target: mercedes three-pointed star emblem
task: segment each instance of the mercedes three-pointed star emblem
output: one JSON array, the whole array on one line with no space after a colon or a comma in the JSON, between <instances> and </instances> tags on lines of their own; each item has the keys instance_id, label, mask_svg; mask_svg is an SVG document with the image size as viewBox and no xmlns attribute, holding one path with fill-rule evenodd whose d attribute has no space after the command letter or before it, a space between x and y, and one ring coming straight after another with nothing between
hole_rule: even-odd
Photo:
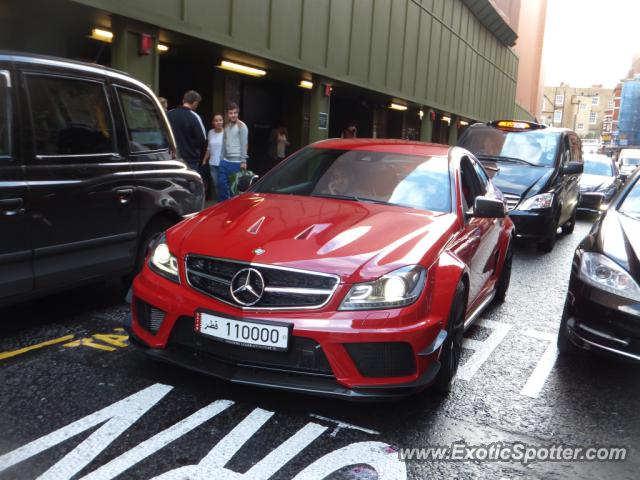
<instances>
[{"instance_id":1,"label":"mercedes three-pointed star emblem","mask_svg":"<svg viewBox=\"0 0 640 480\"><path fill-rule=\"evenodd\" d=\"M231 295L236 302L243 306L251 306L257 303L263 297L265 286L264 280L259 271L253 268L245 268L238 271L232 278L230 286L230 291Z\"/></svg>"}]
</instances>

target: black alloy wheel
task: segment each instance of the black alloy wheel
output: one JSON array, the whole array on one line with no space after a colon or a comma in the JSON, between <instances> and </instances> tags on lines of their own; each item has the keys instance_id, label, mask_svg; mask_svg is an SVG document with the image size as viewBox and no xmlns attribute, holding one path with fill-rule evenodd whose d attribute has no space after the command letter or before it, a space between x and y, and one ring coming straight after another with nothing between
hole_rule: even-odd
<instances>
[{"instance_id":1,"label":"black alloy wheel","mask_svg":"<svg viewBox=\"0 0 640 480\"><path fill-rule=\"evenodd\" d=\"M505 301L510 282L512 266L512 256L513 258L512 245L513 242L510 238L507 248L507 250L504 262L500 276L496 284L494 301L498 303L502 303Z\"/></svg>"},{"instance_id":2,"label":"black alloy wheel","mask_svg":"<svg viewBox=\"0 0 640 480\"><path fill-rule=\"evenodd\" d=\"M457 286L453 300L447 326L447 337L442 347L440 358L440 368L432 388L437 392L446 393L450 392L452 387L453 381L458 369L462 353L462 347L464 331L464 324L467 300L466 286L461 281Z\"/></svg>"},{"instance_id":3,"label":"black alloy wheel","mask_svg":"<svg viewBox=\"0 0 640 480\"><path fill-rule=\"evenodd\" d=\"M574 209L572 214L569 220L563 225L562 226L562 233L566 235L572 234L575 228L576 223L577 211L577 205Z\"/></svg>"},{"instance_id":4,"label":"black alloy wheel","mask_svg":"<svg viewBox=\"0 0 640 480\"><path fill-rule=\"evenodd\" d=\"M567 295L564 306L560 324L558 333L557 342L557 346L559 354L569 354L574 353L577 349L574 345L569 338L568 333L568 329L567 324L569 316L568 312L569 306L569 299Z\"/></svg>"}]
</instances>

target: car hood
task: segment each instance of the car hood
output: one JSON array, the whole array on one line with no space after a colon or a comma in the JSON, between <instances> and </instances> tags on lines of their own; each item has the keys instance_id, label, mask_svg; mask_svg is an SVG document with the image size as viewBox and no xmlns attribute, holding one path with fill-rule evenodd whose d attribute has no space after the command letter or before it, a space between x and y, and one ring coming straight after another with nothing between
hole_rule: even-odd
<instances>
[{"instance_id":1,"label":"car hood","mask_svg":"<svg viewBox=\"0 0 640 480\"><path fill-rule=\"evenodd\" d=\"M640 280L640 220L636 218L617 211L613 209L609 209L602 220L597 233L597 250L615 261L629 271L636 280Z\"/></svg>"},{"instance_id":2,"label":"car hood","mask_svg":"<svg viewBox=\"0 0 640 480\"><path fill-rule=\"evenodd\" d=\"M168 232L167 237L170 249L181 258L190 253L249 262L284 266L340 275L343 281L352 282L375 278L399 267L412 264L430 264L453 234L457 220L455 215L344 200L273 194L246 194L211 208L194 217L190 222Z\"/></svg>"},{"instance_id":3,"label":"car hood","mask_svg":"<svg viewBox=\"0 0 640 480\"><path fill-rule=\"evenodd\" d=\"M605 188L612 184L615 179L616 178L609 176L586 174L582 173L580 181L580 187L582 191L594 191Z\"/></svg>"},{"instance_id":4,"label":"car hood","mask_svg":"<svg viewBox=\"0 0 640 480\"><path fill-rule=\"evenodd\" d=\"M483 160L483 164L492 167L497 167L497 171L492 177L492 181L502 192L514 194L521 196L528 196L529 193L534 194L542 188L548 181L554 171L552 167L532 166L521 164ZM489 171L495 171L491 167Z\"/></svg>"}]
</instances>

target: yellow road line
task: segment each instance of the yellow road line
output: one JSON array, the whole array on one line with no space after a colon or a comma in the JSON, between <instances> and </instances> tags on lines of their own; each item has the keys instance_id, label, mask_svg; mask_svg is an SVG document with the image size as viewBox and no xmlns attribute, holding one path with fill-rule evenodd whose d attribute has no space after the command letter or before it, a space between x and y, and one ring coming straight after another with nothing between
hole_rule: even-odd
<instances>
[{"instance_id":1,"label":"yellow road line","mask_svg":"<svg viewBox=\"0 0 640 480\"><path fill-rule=\"evenodd\" d=\"M16 350L7 352L0 352L0 360L16 356L27 352L33 350L52 345L60 343L66 342L74 338L74 334L72 334L57 338Z\"/></svg>"}]
</instances>

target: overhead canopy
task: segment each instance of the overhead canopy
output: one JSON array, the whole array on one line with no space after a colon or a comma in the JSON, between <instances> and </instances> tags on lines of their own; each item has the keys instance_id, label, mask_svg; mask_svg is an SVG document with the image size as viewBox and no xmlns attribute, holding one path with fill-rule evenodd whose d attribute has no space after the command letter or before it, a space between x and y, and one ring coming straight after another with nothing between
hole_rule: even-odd
<instances>
[{"instance_id":1,"label":"overhead canopy","mask_svg":"<svg viewBox=\"0 0 640 480\"><path fill-rule=\"evenodd\" d=\"M511 27L501 11L495 5L491 0L462 0L474 15L500 42L507 46L514 46L517 38L517 34Z\"/></svg>"}]
</instances>

